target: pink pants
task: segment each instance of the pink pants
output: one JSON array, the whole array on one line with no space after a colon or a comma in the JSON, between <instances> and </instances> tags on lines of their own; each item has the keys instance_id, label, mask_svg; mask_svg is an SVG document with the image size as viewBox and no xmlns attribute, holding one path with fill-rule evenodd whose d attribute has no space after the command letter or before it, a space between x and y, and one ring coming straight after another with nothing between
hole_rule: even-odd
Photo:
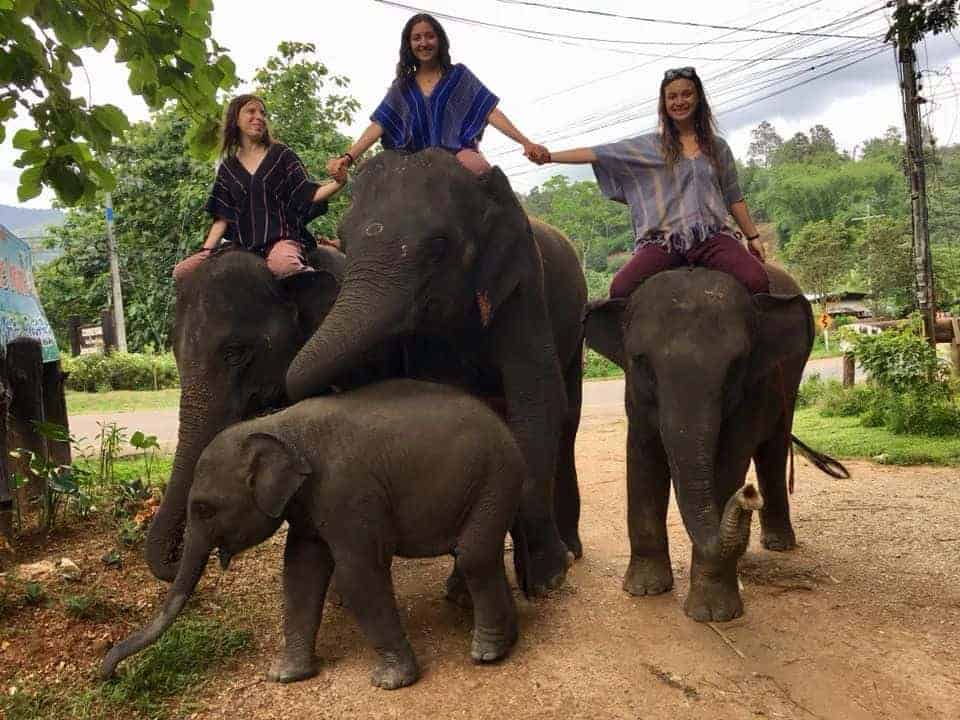
<instances>
[{"instance_id":1,"label":"pink pants","mask_svg":"<svg viewBox=\"0 0 960 720\"><path fill-rule=\"evenodd\" d=\"M764 265L730 232L721 231L714 234L685 254L675 251L669 251L656 244L641 246L630 260L615 276L610 287L610 298L626 298L645 279L661 271L687 264L710 268L726 272L736 278L754 294L769 292L770 284Z\"/></svg>"},{"instance_id":2,"label":"pink pants","mask_svg":"<svg viewBox=\"0 0 960 720\"><path fill-rule=\"evenodd\" d=\"M310 272L314 269L306 264L301 243L289 240L280 240L273 244L267 252L266 261L268 267L275 277L282 278L303 272ZM186 258L175 265L172 273L175 280L179 280L193 272L201 263L209 257L211 250L203 249L198 252Z\"/></svg>"},{"instance_id":3,"label":"pink pants","mask_svg":"<svg viewBox=\"0 0 960 720\"><path fill-rule=\"evenodd\" d=\"M489 163L479 151L471 149L461 149L456 155L457 160L465 167L478 175L488 172L491 168Z\"/></svg>"}]
</instances>

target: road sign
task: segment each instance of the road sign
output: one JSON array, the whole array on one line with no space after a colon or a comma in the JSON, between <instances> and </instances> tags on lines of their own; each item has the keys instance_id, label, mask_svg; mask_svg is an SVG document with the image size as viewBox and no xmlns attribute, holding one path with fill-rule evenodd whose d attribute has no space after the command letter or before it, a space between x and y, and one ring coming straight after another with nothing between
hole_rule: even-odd
<instances>
[{"instance_id":1,"label":"road sign","mask_svg":"<svg viewBox=\"0 0 960 720\"><path fill-rule=\"evenodd\" d=\"M818 322L819 326L823 329L827 329L833 326L833 321L831 317L828 313L825 312L820 315Z\"/></svg>"}]
</instances>

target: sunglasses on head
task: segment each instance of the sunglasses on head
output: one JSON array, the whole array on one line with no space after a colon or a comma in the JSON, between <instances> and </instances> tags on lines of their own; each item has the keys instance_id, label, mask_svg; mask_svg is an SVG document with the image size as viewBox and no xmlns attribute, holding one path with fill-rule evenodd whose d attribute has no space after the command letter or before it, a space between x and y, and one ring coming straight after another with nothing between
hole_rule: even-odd
<instances>
[{"instance_id":1,"label":"sunglasses on head","mask_svg":"<svg viewBox=\"0 0 960 720\"><path fill-rule=\"evenodd\" d=\"M668 69L664 74L664 81L671 81L679 77L687 79L691 79L696 76L696 71L694 67L688 66L680 68Z\"/></svg>"}]
</instances>

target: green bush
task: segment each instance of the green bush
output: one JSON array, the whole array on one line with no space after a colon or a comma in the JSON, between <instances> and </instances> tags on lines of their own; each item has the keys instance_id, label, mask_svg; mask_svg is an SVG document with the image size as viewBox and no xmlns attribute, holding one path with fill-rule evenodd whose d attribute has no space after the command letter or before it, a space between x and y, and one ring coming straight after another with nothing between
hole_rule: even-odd
<instances>
[{"instance_id":1,"label":"green bush","mask_svg":"<svg viewBox=\"0 0 960 720\"><path fill-rule=\"evenodd\" d=\"M175 361L172 354L159 355L124 353L115 352L109 355L93 354L63 359L64 370L68 373L66 384L68 390L87 392L104 392L114 390L155 390L179 387L179 380Z\"/></svg>"},{"instance_id":2,"label":"green bush","mask_svg":"<svg viewBox=\"0 0 960 720\"><path fill-rule=\"evenodd\" d=\"M934 390L929 392L921 391L912 391L901 394L891 394L886 404L885 425L895 434L913 434L937 437L953 435L960 435L960 406L954 399L943 393Z\"/></svg>"},{"instance_id":3,"label":"green bush","mask_svg":"<svg viewBox=\"0 0 960 720\"><path fill-rule=\"evenodd\" d=\"M915 325L901 330L891 329L876 335L848 334L854 345L854 353L859 363L867 372L874 383L881 387L896 393L928 389L929 385L945 383L949 374L945 365L938 357L935 348L928 343Z\"/></svg>"},{"instance_id":4,"label":"green bush","mask_svg":"<svg viewBox=\"0 0 960 720\"><path fill-rule=\"evenodd\" d=\"M818 373L814 373L802 382L798 389L797 400L797 406L802 408L814 406L818 404L826 389L826 384Z\"/></svg>"},{"instance_id":5,"label":"green bush","mask_svg":"<svg viewBox=\"0 0 960 720\"><path fill-rule=\"evenodd\" d=\"M875 404L878 398L878 393L874 388L864 385L859 385L845 389L839 381L833 380L829 385L829 389L824 395L821 405L821 414L827 417L851 417L863 414Z\"/></svg>"},{"instance_id":6,"label":"green bush","mask_svg":"<svg viewBox=\"0 0 960 720\"><path fill-rule=\"evenodd\" d=\"M623 372L621 368L614 363L608 360L592 349L588 349L586 353L584 368L584 378L601 378L622 376Z\"/></svg>"}]
</instances>

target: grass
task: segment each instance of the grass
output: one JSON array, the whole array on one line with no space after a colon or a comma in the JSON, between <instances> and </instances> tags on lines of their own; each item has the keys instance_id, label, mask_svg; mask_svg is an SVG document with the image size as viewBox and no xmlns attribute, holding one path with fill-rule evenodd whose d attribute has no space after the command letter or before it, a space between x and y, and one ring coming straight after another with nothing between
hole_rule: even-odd
<instances>
[{"instance_id":1,"label":"grass","mask_svg":"<svg viewBox=\"0 0 960 720\"><path fill-rule=\"evenodd\" d=\"M174 388L157 391L114 391L99 393L67 392L66 399L69 415L76 415L102 413L125 412L140 410L177 409L179 405L180 389Z\"/></svg>"},{"instance_id":2,"label":"grass","mask_svg":"<svg viewBox=\"0 0 960 720\"><path fill-rule=\"evenodd\" d=\"M948 437L930 437L915 435L897 435L881 427L864 427L858 417L824 417L815 409L797 409L794 418L794 434L815 449L838 458L866 458L893 465L908 465L929 464L955 466L960 465L960 436Z\"/></svg>"},{"instance_id":3,"label":"grass","mask_svg":"<svg viewBox=\"0 0 960 720\"><path fill-rule=\"evenodd\" d=\"M623 370L614 363L608 360L592 349L587 348L584 365L584 379L591 379L621 377L623 376Z\"/></svg>"},{"instance_id":4,"label":"grass","mask_svg":"<svg viewBox=\"0 0 960 720\"><path fill-rule=\"evenodd\" d=\"M157 643L122 665L117 678L108 682L92 685L88 678L80 678L77 684L42 684L20 688L12 695L5 691L0 697L0 714L8 720L59 720L63 718L90 720L108 717L163 720L188 714L192 701L191 691L196 689L212 671L220 669L224 662L250 648L252 644L252 634L249 630L226 627L222 618L190 614L180 618Z\"/></svg>"}]
</instances>

